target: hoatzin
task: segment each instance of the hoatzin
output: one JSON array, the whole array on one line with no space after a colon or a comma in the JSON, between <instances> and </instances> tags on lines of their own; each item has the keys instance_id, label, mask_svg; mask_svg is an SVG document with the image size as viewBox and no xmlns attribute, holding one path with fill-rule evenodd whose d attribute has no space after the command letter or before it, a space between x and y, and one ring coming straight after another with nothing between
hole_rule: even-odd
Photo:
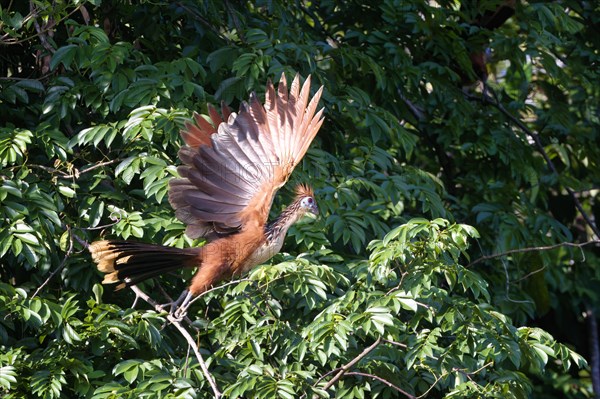
<instances>
[{"instance_id":1,"label":"hoatzin","mask_svg":"<svg viewBox=\"0 0 600 399\"><path fill-rule=\"evenodd\" d=\"M281 250L287 230L306 213L319 214L312 189L304 185L297 186L295 200L272 222L266 223L276 191L285 184L293 170L303 157L323 122L322 110L315 112L323 87L309 100L310 76L301 87L297 74L289 89L283 74L276 91L271 81L267 84L264 107L253 92L248 103L243 102L238 113L234 113L226 106L222 105L222 119L215 108L209 106L210 123L198 114L194 115L195 124L188 122L180 133L185 143L177 153L183 165L178 167L179 178L171 179L169 186L169 201L179 219L187 225L186 234L192 238L205 237L208 243L203 246L183 249L130 241L108 240L94 242L88 247L100 271L105 273L103 284L118 283L117 289L133 285L161 274L185 267L198 267L187 289L175 303L180 305L178 313L185 310L193 298L208 289L220 280L245 273L253 267L266 261Z\"/></svg>"},{"instance_id":2,"label":"hoatzin","mask_svg":"<svg viewBox=\"0 0 600 399\"><path fill-rule=\"evenodd\" d=\"M482 13L478 14L474 20L469 23L483 29L494 30L501 26L511 17L515 14L517 0L502 0L494 10L487 10ZM487 64L489 60L489 49L485 48L478 48L471 51L469 55L472 67L477 78L485 85L486 85L488 77L488 69ZM463 71L458 71L465 86L475 83L467 73ZM473 4L468 3L461 3L461 6L473 6ZM474 2L478 5L479 1Z\"/></svg>"}]
</instances>

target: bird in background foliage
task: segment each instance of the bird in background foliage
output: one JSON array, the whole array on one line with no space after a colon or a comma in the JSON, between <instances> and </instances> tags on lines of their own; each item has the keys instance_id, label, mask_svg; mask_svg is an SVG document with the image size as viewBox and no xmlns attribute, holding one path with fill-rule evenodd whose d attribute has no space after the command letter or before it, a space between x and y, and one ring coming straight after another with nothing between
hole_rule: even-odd
<instances>
[{"instance_id":1,"label":"bird in background foliage","mask_svg":"<svg viewBox=\"0 0 600 399\"><path fill-rule=\"evenodd\" d=\"M169 186L169 201L179 219L187 225L186 234L191 238L205 237L208 242L204 246L184 249L122 240L106 240L93 242L88 248L100 271L105 273L103 284L120 283L116 289L131 286L150 278L185 267L198 268L189 285L173 306L180 305L178 313L185 312L194 297L207 290L218 281L248 272L253 267L266 261L280 251L286 234L291 225L308 213L319 214L312 188L298 184L294 201L272 222L267 221L275 193L285 184L296 165L300 162L322 124L323 109L316 111L323 87L310 99L310 75L301 87L298 74L294 79L289 90L283 74L276 90L270 81L267 85L264 105L260 103L256 95L252 93L248 102L242 104L238 113L234 113L226 106L222 105L222 117L213 106L209 106L210 123L198 114L193 115L195 123L186 123L181 135L185 143L178 154L182 164L178 169L180 177L171 180Z\"/></svg>"},{"instance_id":2,"label":"bird in background foliage","mask_svg":"<svg viewBox=\"0 0 600 399\"><path fill-rule=\"evenodd\" d=\"M517 4L517 0L505 0L500 2L497 6L492 9L488 9L478 15L470 24L474 26L492 31L500 27L510 18L515 14ZM491 48L484 47L470 52L469 56L473 70L476 76L482 83L486 84L488 77L488 65ZM464 72L460 72L463 81L463 85L469 85L474 83L470 77ZM472 3L466 2L460 6L474 6ZM489 5L494 3L483 3ZM477 0L475 6L479 3Z\"/></svg>"}]
</instances>

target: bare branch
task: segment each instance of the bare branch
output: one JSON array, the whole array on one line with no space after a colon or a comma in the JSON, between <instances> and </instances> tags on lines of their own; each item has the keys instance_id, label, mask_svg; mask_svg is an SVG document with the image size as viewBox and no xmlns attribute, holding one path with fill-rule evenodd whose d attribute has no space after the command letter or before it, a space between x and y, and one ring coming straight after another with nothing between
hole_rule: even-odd
<instances>
[{"instance_id":1,"label":"bare branch","mask_svg":"<svg viewBox=\"0 0 600 399\"><path fill-rule=\"evenodd\" d=\"M95 164L87 167L80 170L74 168L70 174L54 168L46 166L33 164L29 165L29 167L43 170L49 173L54 174L58 174L58 177L64 179L78 179L82 175L89 172L104 166L110 165L119 162L123 160L121 158L117 158L112 160L101 162Z\"/></svg>"},{"instance_id":2,"label":"bare branch","mask_svg":"<svg viewBox=\"0 0 600 399\"><path fill-rule=\"evenodd\" d=\"M409 109L418 123L424 121L425 117L423 110L415 105L404 95L402 91L398 88L397 92L400 98L405 104Z\"/></svg>"},{"instance_id":3,"label":"bare branch","mask_svg":"<svg viewBox=\"0 0 600 399\"><path fill-rule=\"evenodd\" d=\"M216 399L219 399L222 395L215 381L213 376L210 372L199 350L198 346L190 334L181 324L180 320L168 313L167 319L181 334L185 339L194 352L202 371L210 386ZM162 307L136 286L134 285L130 287L138 297L142 299L152 306L158 312L163 312Z\"/></svg>"},{"instance_id":4,"label":"bare branch","mask_svg":"<svg viewBox=\"0 0 600 399\"><path fill-rule=\"evenodd\" d=\"M514 249L499 253L490 255L483 256L477 259L470 263L466 267L468 268L474 265L483 261L500 257L503 257L511 254L537 251L541 251L550 250L565 246L569 247L573 247L580 248L592 244L600 245L600 240L592 240L582 243L578 243L564 242L553 245L547 246L543 246L522 248Z\"/></svg>"},{"instance_id":5,"label":"bare branch","mask_svg":"<svg viewBox=\"0 0 600 399\"><path fill-rule=\"evenodd\" d=\"M40 291L44 288L55 275L60 272L65 265L68 259L72 253L74 244L73 237L70 227L67 224L66 228L68 232L69 242L69 246L61 263L47 278L36 290L32 296L32 298L38 295Z\"/></svg>"},{"instance_id":6,"label":"bare branch","mask_svg":"<svg viewBox=\"0 0 600 399\"><path fill-rule=\"evenodd\" d=\"M76 229L83 230L91 231L94 230L101 230L115 225L120 222L122 218L120 217L111 217L111 219L115 221L113 222L108 224L92 227L80 227Z\"/></svg>"},{"instance_id":7,"label":"bare branch","mask_svg":"<svg viewBox=\"0 0 600 399\"><path fill-rule=\"evenodd\" d=\"M383 378L376 375L362 372L349 372L345 374L348 375L353 375L366 377L371 378L377 380L394 389L398 392L403 394L404 395L408 398L412 399L416 399L418 398L414 396L403 390L389 381Z\"/></svg>"},{"instance_id":8,"label":"bare branch","mask_svg":"<svg viewBox=\"0 0 600 399\"><path fill-rule=\"evenodd\" d=\"M113 164L122 161L122 159L121 158L117 158L112 160L98 163L95 164L83 169L77 173L77 176L79 176L86 173L101 167ZM75 177L74 174L69 177Z\"/></svg>"},{"instance_id":9,"label":"bare branch","mask_svg":"<svg viewBox=\"0 0 600 399\"><path fill-rule=\"evenodd\" d=\"M543 266L533 271L532 271L521 277L516 280L512 281L511 284L516 284L522 281L527 279L532 276L545 270L546 269L546 265Z\"/></svg>"},{"instance_id":10,"label":"bare branch","mask_svg":"<svg viewBox=\"0 0 600 399\"><path fill-rule=\"evenodd\" d=\"M351 368L362 359L372 351L382 342L382 338L380 336L373 344L366 348L358 355L349 362L340 368L336 375L323 387L323 390L327 390L337 382L343 375L347 373L350 368ZM317 381L317 385L318 383L324 376Z\"/></svg>"},{"instance_id":11,"label":"bare branch","mask_svg":"<svg viewBox=\"0 0 600 399\"><path fill-rule=\"evenodd\" d=\"M402 347L403 348L407 348L408 346L406 344L399 342L391 340L385 339L383 339L383 342L396 346Z\"/></svg>"},{"instance_id":12,"label":"bare branch","mask_svg":"<svg viewBox=\"0 0 600 399\"><path fill-rule=\"evenodd\" d=\"M427 396L432 389L436 386L439 381L445 377L450 374L450 371L445 371L437 377L430 387L422 394L415 399L421 399ZM454 372L459 372L466 375L470 378L471 375L474 375L480 372L489 366L493 365L493 362L489 362L478 369L472 372L468 372L462 369L455 368L451 370Z\"/></svg>"},{"instance_id":13,"label":"bare branch","mask_svg":"<svg viewBox=\"0 0 600 399\"><path fill-rule=\"evenodd\" d=\"M201 293L193 299L190 303L190 305L195 301L205 295L213 291L215 291L223 288L227 286L237 284L246 281L250 281L250 279L248 278L241 278L243 279L232 280L211 288Z\"/></svg>"}]
</instances>

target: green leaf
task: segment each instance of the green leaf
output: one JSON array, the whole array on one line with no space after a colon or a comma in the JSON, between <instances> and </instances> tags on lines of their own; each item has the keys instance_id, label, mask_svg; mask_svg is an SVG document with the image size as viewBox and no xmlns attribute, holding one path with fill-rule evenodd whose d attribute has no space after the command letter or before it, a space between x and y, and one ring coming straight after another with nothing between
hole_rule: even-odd
<instances>
[{"instance_id":1,"label":"green leaf","mask_svg":"<svg viewBox=\"0 0 600 399\"><path fill-rule=\"evenodd\" d=\"M56 51L53 55L49 65L51 70L55 70L58 65L62 63L65 68L69 70L72 63L77 50L78 46L73 44L70 44L62 47L56 50Z\"/></svg>"}]
</instances>

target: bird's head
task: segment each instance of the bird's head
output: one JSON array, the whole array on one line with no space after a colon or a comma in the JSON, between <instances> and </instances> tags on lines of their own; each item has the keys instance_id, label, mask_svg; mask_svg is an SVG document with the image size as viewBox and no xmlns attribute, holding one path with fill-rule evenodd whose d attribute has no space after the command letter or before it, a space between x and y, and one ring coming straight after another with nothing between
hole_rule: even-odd
<instances>
[{"instance_id":1,"label":"bird's head","mask_svg":"<svg viewBox=\"0 0 600 399\"><path fill-rule=\"evenodd\" d=\"M316 202L312 188L306 185L298 185L296 188L296 200L299 204L299 209L305 213L303 214L311 214L315 216L319 214L319 210Z\"/></svg>"}]
</instances>

